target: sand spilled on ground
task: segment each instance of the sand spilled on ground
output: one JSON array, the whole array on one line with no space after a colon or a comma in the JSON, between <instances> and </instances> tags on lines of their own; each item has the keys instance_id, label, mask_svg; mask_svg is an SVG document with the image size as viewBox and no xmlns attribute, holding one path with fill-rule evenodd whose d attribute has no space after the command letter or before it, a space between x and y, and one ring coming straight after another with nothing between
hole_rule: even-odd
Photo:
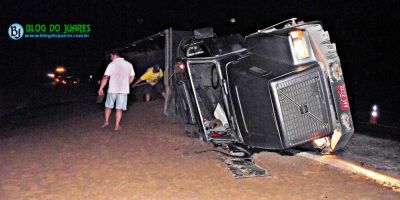
<instances>
[{"instance_id":1,"label":"sand spilled on ground","mask_svg":"<svg viewBox=\"0 0 400 200\"><path fill-rule=\"evenodd\" d=\"M166 119L162 114L162 101L132 104L124 115L121 133L113 133L112 128L106 129L99 128L102 122L102 110L83 117L79 116L67 120L16 129L11 131L23 133L0 141L0 199L77 199L223 199L400 199L400 194L380 186L357 175L349 175L326 166L297 156L289 157L266 152L256 155L257 163L269 171L271 176L259 178L235 179L219 159L219 155L213 151L195 155L191 152L211 148L211 146L200 141L186 136L183 129L178 123Z\"/></svg>"}]
</instances>

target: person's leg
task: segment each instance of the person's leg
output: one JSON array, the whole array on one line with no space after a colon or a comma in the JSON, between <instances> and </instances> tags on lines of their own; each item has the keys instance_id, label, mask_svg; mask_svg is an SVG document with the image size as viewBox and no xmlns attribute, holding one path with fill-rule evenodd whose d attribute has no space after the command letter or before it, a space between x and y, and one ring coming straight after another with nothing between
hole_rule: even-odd
<instances>
[{"instance_id":1,"label":"person's leg","mask_svg":"<svg viewBox=\"0 0 400 200\"><path fill-rule=\"evenodd\" d=\"M162 93L161 94L165 100L166 96L166 93L165 92L163 82L162 84L159 80L155 86L156 86L156 89L158 93Z\"/></svg>"},{"instance_id":2,"label":"person's leg","mask_svg":"<svg viewBox=\"0 0 400 200\"><path fill-rule=\"evenodd\" d=\"M116 119L114 131L119 131L120 129L120 122L122 118L122 110L120 109L116 109L115 115Z\"/></svg>"},{"instance_id":3,"label":"person's leg","mask_svg":"<svg viewBox=\"0 0 400 200\"><path fill-rule=\"evenodd\" d=\"M114 109L114 105L116 98L115 94L111 93L108 93L107 96L105 104L104 118L105 118L104 124L101 126L104 128L108 126L109 124L109 120L112 110L113 107Z\"/></svg>"},{"instance_id":4,"label":"person's leg","mask_svg":"<svg viewBox=\"0 0 400 200\"><path fill-rule=\"evenodd\" d=\"M104 114L105 120L103 125L101 126L104 128L108 126L109 124L109 118L112 110L110 109L112 108L107 108L106 106Z\"/></svg>"},{"instance_id":5,"label":"person's leg","mask_svg":"<svg viewBox=\"0 0 400 200\"><path fill-rule=\"evenodd\" d=\"M114 131L119 131L120 129L120 124L122 117L122 111L127 109L127 94L118 94L116 98L116 104L115 108L116 108L115 118L116 118Z\"/></svg>"},{"instance_id":6,"label":"person's leg","mask_svg":"<svg viewBox=\"0 0 400 200\"><path fill-rule=\"evenodd\" d=\"M149 102L151 97L150 95L152 90L152 86L148 84L147 84L143 87L145 87L145 98L146 102Z\"/></svg>"}]
</instances>

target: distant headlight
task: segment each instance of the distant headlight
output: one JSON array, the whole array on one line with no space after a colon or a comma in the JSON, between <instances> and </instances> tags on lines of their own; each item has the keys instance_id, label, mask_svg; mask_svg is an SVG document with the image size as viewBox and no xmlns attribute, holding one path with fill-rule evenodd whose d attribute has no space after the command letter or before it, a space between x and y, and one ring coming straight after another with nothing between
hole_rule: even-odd
<instances>
[{"instance_id":1,"label":"distant headlight","mask_svg":"<svg viewBox=\"0 0 400 200\"><path fill-rule=\"evenodd\" d=\"M305 59L310 57L309 49L302 31L300 30L297 30L289 32L289 34L292 40L293 48L296 59L301 60Z\"/></svg>"}]
</instances>

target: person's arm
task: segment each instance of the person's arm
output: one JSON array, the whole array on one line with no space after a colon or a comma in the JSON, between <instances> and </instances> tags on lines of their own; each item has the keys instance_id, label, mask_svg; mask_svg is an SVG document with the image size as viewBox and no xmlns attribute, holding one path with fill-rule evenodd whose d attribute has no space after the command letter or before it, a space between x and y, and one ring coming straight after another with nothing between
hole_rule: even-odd
<instances>
[{"instance_id":1,"label":"person's arm","mask_svg":"<svg viewBox=\"0 0 400 200\"><path fill-rule=\"evenodd\" d=\"M134 86L139 84L139 83L143 81L140 77L133 85L134 85Z\"/></svg>"},{"instance_id":2,"label":"person's arm","mask_svg":"<svg viewBox=\"0 0 400 200\"><path fill-rule=\"evenodd\" d=\"M130 84L134 81L135 77L135 72L132 65L130 63L130 71L129 84Z\"/></svg>"},{"instance_id":3,"label":"person's arm","mask_svg":"<svg viewBox=\"0 0 400 200\"><path fill-rule=\"evenodd\" d=\"M130 84L134 81L135 77L136 76L130 76L129 80L129 84Z\"/></svg>"},{"instance_id":4,"label":"person's arm","mask_svg":"<svg viewBox=\"0 0 400 200\"><path fill-rule=\"evenodd\" d=\"M157 78L156 82L158 82L161 78L162 80L163 74L163 72L160 68L160 72Z\"/></svg>"},{"instance_id":5,"label":"person's arm","mask_svg":"<svg viewBox=\"0 0 400 200\"><path fill-rule=\"evenodd\" d=\"M109 77L110 76L104 75L101 81L101 83L100 87L98 91L98 93L100 96L104 95L104 94L103 90L108 81Z\"/></svg>"},{"instance_id":6,"label":"person's arm","mask_svg":"<svg viewBox=\"0 0 400 200\"><path fill-rule=\"evenodd\" d=\"M148 79L150 74L149 73L148 71L150 70L147 70L133 85L134 86L138 85L139 83L143 81Z\"/></svg>"}]
</instances>

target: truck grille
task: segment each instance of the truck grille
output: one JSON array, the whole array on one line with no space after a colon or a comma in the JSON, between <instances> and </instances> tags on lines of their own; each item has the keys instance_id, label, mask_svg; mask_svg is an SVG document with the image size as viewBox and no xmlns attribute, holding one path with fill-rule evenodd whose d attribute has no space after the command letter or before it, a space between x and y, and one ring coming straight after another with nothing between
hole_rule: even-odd
<instances>
[{"instance_id":1,"label":"truck grille","mask_svg":"<svg viewBox=\"0 0 400 200\"><path fill-rule=\"evenodd\" d=\"M316 138L329 134L331 128L330 127L327 111L327 105L323 91L321 76L318 70L314 69L279 81L273 84L273 89L275 96L276 107L278 112L278 116L282 131L283 142L286 147L289 147L304 143Z\"/></svg>"}]
</instances>

